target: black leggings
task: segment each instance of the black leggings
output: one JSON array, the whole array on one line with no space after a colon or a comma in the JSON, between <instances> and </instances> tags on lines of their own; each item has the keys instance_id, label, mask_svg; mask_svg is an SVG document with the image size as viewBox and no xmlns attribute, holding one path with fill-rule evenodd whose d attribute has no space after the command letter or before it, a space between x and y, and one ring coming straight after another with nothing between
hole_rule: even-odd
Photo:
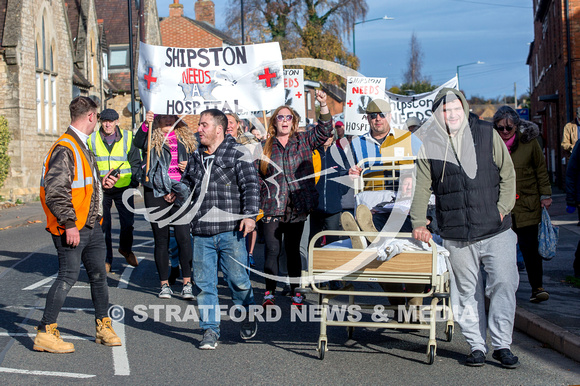
<instances>
[{"instance_id":1,"label":"black leggings","mask_svg":"<svg viewBox=\"0 0 580 386\"><path fill-rule=\"evenodd\" d=\"M519 247L522 253L529 281L533 291L535 291L539 288L543 287L543 282L542 278L543 274L543 260L538 251L538 225L532 225L519 228L515 228L514 230L518 237L518 241Z\"/></svg>"},{"instance_id":2,"label":"black leggings","mask_svg":"<svg viewBox=\"0 0 580 386\"><path fill-rule=\"evenodd\" d=\"M160 281L164 281L168 280L169 270L169 245L170 231L169 226L160 227L156 222L151 222L155 244L154 249L154 257L158 272ZM173 225L175 238L179 247L179 257L183 278L187 277L191 278L192 274L191 270L193 253L192 249L190 231L190 224ZM144 200L147 208L157 207L159 208L156 212L168 208L171 204L165 201L163 197L155 198L152 189L144 187ZM168 217L180 209L174 205L167 215Z\"/></svg>"},{"instance_id":3,"label":"black leggings","mask_svg":"<svg viewBox=\"0 0 580 386\"><path fill-rule=\"evenodd\" d=\"M265 244L265 256L264 273L272 275L278 275L279 259L281 252L282 239L284 235L284 242L287 264L287 271L290 278L299 278L301 275L301 266L300 243L304 227L304 222L289 223L285 223L278 221L272 221L263 225ZM266 279L266 290L274 292L277 285L277 280ZM291 283L292 290L298 287L298 283Z\"/></svg>"}]
</instances>

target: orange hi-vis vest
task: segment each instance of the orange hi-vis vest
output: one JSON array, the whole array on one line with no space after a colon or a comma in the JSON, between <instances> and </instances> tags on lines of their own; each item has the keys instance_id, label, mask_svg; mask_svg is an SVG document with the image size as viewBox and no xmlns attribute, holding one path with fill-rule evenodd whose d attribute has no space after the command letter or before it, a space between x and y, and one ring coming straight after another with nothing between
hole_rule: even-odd
<instances>
[{"instance_id":1,"label":"orange hi-vis vest","mask_svg":"<svg viewBox=\"0 0 580 386\"><path fill-rule=\"evenodd\" d=\"M64 146L70 149L74 155L74 178L71 185L72 202L77 218L75 222L77 229L82 229L86 223L90 209L93 190L93 173L91 165L73 137L65 133L59 138L51 148L44 160L40 188L40 199L47 218L47 230L52 234L57 236L63 234L65 230L64 225L59 225L57 219L46 205L44 179L48 170L48 165L54 150L57 146Z\"/></svg>"}]
</instances>

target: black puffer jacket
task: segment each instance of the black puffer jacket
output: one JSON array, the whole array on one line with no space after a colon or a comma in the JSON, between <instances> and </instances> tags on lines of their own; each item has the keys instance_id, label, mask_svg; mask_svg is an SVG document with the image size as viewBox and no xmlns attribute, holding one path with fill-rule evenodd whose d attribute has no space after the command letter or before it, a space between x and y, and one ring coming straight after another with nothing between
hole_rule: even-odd
<instances>
[{"instance_id":1,"label":"black puffer jacket","mask_svg":"<svg viewBox=\"0 0 580 386\"><path fill-rule=\"evenodd\" d=\"M566 201L568 206L576 206L580 205L580 146L574 146L571 156L569 160L566 172Z\"/></svg>"}]
</instances>

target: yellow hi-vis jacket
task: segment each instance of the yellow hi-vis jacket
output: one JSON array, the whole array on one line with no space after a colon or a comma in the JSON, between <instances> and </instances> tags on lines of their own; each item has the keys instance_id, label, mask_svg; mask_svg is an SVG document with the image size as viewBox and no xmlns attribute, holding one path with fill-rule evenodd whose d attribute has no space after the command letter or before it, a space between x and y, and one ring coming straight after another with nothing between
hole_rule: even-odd
<instances>
[{"instance_id":1,"label":"yellow hi-vis jacket","mask_svg":"<svg viewBox=\"0 0 580 386\"><path fill-rule=\"evenodd\" d=\"M89 214L93 190L93 175L91 165L83 153L82 149L79 149L76 140L70 135L65 133L59 138L51 148L44 160L43 165L40 187L40 200L47 218L47 230L52 234L57 236L63 234L65 230L64 225L59 225L56 217L48 208L46 204L46 195L44 181L52 154L56 146L63 146L68 148L74 153L75 174L71 186L72 202L76 215L76 219L75 224L77 229L82 229L85 225Z\"/></svg>"},{"instance_id":2,"label":"yellow hi-vis jacket","mask_svg":"<svg viewBox=\"0 0 580 386\"><path fill-rule=\"evenodd\" d=\"M119 129L121 136L121 140L114 143L110 153L105 144L99 131L93 132L90 136L87 142L89 148L95 155L101 179L112 169L120 168L120 173L119 178L114 186L117 188L122 188L130 185L132 175L131 166L128 160L128 152L130 151L133 139L133 134L129 131Z\"/></svg>"}]
</instances>

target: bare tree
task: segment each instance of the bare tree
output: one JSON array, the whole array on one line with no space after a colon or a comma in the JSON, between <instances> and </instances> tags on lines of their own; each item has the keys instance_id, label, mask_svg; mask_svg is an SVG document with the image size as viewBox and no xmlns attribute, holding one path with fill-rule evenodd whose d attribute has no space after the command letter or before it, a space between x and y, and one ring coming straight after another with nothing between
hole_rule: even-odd
<instances>
[{"instance_id":1,"label":"bare tree","mask_svg":"<svg viewBox=\"0 0 580 386\"><path fill-rule=\"evenodd\" d=\"M292 36L291 25L291 19L297 19L303 0L244 0L244 34L253 42L277 41L284 45L287 39ZM241 37L241 0L230 0L227 9L226 22L227 28L226 32L233 37Z\"/></svg>"},{"instance_id":2,"label":"bare tree","mask_svg":"<svg viewBox=\"0 0 580 386\"><path fill-rule=\"evenodd\" d=\"M409 60L407 69L404 73L404 83L409 84L414 84L420 82L424 80L421 74L421 70L423 62L423 53L419 42L416 36L415 32L413 32L410 40L409 47Z\"/></svg>"},{"instance_id":3,"label":"bare tree","mask_svg":"<svg viewBox=\"0 0 580 386\"><path fill-rule=\"evenodd\" d=\"M305 57L330 60L354 68L358 68L358 59L346 50L343 40L344 35L349 39L352 26L356 20L364 19L368 11L366 0L244 0L244 34L254 42L279 41L284 58ZM230 0L228 6L228 16L226 17L227 31L233 37L241 36L240 25L240 0ZM305 68L307 76L314 80L336 81L332 76L314 68Z\"/></svg>"}]
</instances>

